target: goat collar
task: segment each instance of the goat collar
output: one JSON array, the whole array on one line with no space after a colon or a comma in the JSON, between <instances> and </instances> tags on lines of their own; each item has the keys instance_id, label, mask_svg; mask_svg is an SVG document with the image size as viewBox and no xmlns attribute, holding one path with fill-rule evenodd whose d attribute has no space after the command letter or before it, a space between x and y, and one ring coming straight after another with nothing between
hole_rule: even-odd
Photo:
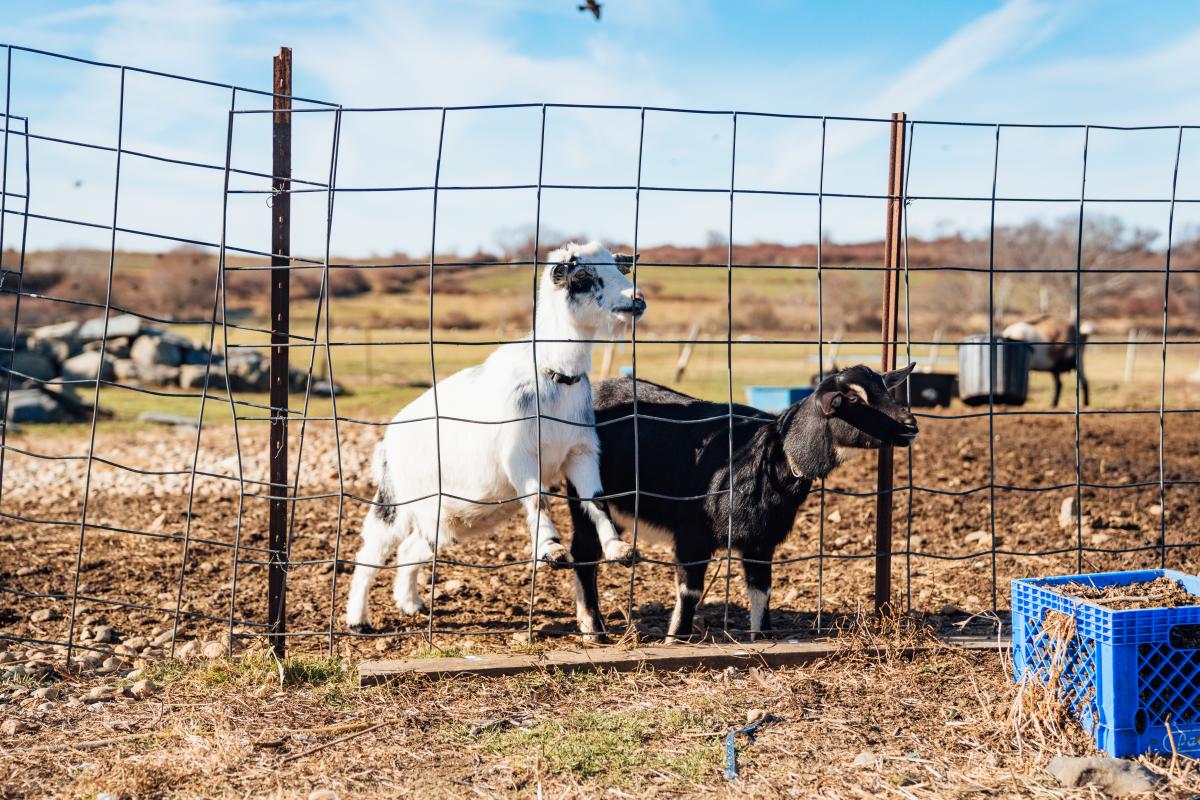
<instances>
[{"instance_id":1,"label":"goat collar","mask_svg":"<svg viewBox=\"0 0 1200 800\"><path fill-rule=\"evenodd\" d=\"M549 368L544 368L543 371L550 379L559 384L573 385L579 382L584 376L583 374L571 375L565 374Z\"/></svg>"}]
</instances>

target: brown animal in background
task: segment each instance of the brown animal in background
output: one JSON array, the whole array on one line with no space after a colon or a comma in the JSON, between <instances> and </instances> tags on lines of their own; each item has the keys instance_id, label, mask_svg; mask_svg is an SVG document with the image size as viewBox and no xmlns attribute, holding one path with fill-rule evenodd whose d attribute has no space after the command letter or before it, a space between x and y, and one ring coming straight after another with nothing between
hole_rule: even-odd
<instances>
[{"instance_id":1,"label":"brown animal in background","mask_svg":"<svg viewBox=\"0 0 1200 800\"><path fill-rule=\"evenodd\" d=\"M1053 408L1058 405L1061 392L1061 373L1073 371L1076 367L1076 352L1075 345L1076 333L1074 324L1060 320L1047 314L1031 320L1012 324L1003 331L1004 337L1026 342L1031 345L1030 370L1050 372L1054 382ZM1078 363L1079 369L1079 381L1085 407L1090 401L1089 385L1083 370L1083 351L1088 335L1094 330L1090 323L1084 323L1080 326Z\"/></svg>"}]
</instances>

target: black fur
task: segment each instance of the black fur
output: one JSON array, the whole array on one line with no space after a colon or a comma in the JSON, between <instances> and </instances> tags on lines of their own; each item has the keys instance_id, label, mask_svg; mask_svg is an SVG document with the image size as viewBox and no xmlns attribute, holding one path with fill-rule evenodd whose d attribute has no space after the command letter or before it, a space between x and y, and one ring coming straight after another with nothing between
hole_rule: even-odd
<instances>
[{"instance_id":1,"label":"black fur","mask_svg":"<svg viewBox=\"0 0 1200 800\"><path fill-rule=\"evenodd\" d=\"M391 484L386 457L381 453L381 461L379 469L380 484L374 499L375 504L374 508L379 520L388 525L392 525L395 521L397 514L396 502L392 495Z\"/></svg>"},{"instance_id":2,"label":"black fur","mask_svg":"<svg viewBox=\"0 0 1200 800\"><path fill-rule=\"evenodd\" d=\"M847 415L888 438L888 443L905 446L917 432L912 416L894 401L887 389L905 378L906 369L884 377L866 367L852 367L827 378L810 397L776 416L735 403L732 430L733 468L732 549L743 556L747 587L769 593L773 552L791 530L799 507L810 492L813 482L828 475L838 464L838 447L878 448L883 442L847 421ZM645 381L637 381L638 443L637 463L641 494L637 512L640 520L672 533L680 592L671 636L689 636L708 560L729 543L729 405L703 401ZM634 380L626 378L596 383L593 394L601 449L601 480L610 505L631 518L634 513L635 465L633 409ZM599 561L600 545L595 528L578 503L569 503L575 530L571 551L576 562ZM584 563L575 569L586 607L596 631L601 630L594 566ZM866 409L851 384L861 386L869 398ZM770 629L769 610L763 619L763 630Z\"/></svg>"}]
</instances>

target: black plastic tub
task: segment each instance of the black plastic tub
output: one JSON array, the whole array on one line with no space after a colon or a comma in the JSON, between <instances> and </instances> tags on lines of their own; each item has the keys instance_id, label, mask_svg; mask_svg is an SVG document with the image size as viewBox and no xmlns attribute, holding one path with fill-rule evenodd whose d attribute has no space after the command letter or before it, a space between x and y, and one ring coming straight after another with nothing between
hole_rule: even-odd
<instances>
[{"instance_id":1,"label":"black plastic tub","mask_svg":"<svg viewBox=\"0 0 1200 800\"><path fill-rule=\"evenodd\" d=\"M906 392L910 399L912 407L948 407L955 393L957 376L953 373L939 372L912 372L907 381L908 386L907 393L904 386L899 387L898 393L901 398L905 397Z\"/></svg>"}]
</instances>

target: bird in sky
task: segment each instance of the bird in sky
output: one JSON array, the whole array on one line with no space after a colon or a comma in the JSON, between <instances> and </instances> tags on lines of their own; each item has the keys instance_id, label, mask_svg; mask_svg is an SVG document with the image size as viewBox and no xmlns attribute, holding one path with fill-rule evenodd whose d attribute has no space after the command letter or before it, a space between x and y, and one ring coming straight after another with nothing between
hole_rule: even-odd
<instances>
[{"instance_id":1,"label":"bird in sky","mask_svg":"<svg viewBox=\"0 0 1200 800\"><path fill-rule=\"evenodd\" d=\"M578 6L578 10L582 12L591 12L597 21L599 21L601 17L601 3L597 2L597 0L586 0L586 2Z\"/></svg>"}]
</instances>

